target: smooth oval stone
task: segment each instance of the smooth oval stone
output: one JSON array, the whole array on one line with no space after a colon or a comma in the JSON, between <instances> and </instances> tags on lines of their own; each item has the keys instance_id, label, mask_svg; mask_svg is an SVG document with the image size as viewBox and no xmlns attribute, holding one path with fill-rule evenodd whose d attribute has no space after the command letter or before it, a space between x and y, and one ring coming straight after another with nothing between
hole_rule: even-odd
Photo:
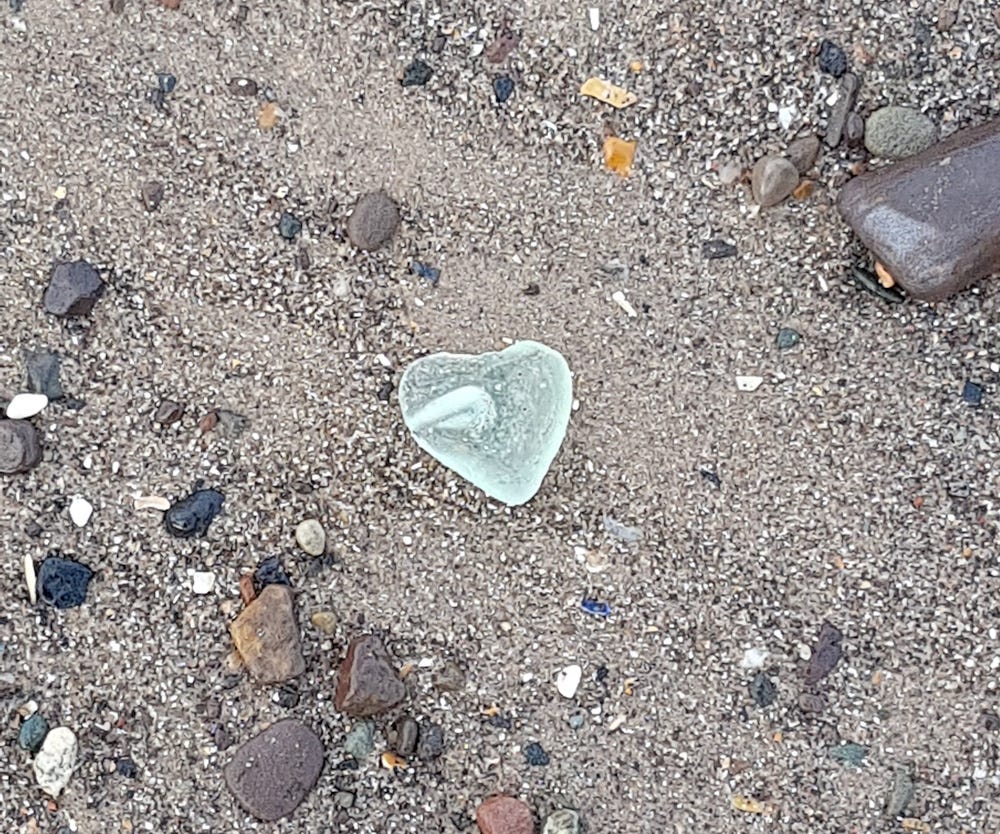
<instances>
[{"instance_id":1,"label":"smooth oval stone","mask_svg":"<svg viewBox=\"0 0 1000 834\"><path fill-rule=\"evenodd\" d=\"M27 472L41 461L42 453L37 431L31 423L23 420L9 420L0 420L0 474L15 474Z\"/></svg>"},{"instance_id":2,"label":"smooth oval stone","mask_svg":"<svg viewBox=\"0 0 1000 834\"><path fill-rule=\"evenodd\" d=\"M48 730L48 724L44 717L36 713L27 718L21 725L18 736L18 743L21 748L27 750L33 754L37 753L42 745Z\"/></svg>"},{"instance_id":3,"label":"smooth oval stone","mask_svg":"<svg viewBox=\"0 0 1000 834\"><path fill-rule=\"evenodd\" d=\"M928 300L943 299L1000 270L1000 119L960 132L922 152L885 169L852 179L844 186L838 198L838 208L847 223L904 290L916 298Z\"/></svg>"},{"instance_id":4,"label":"smooth oval stone","mask_svg":"<svg viewBox=\"0 0 1000 834\"><path fill-rule=\"evenodd\" d=\"M358 201L347 224L347 234L352 243L360 249L369 251L378 249L387 244L395 233L400 223L399 211L395 202L385 192L374 192L362 196Z\"/></svg>"},{"instance_id":5,"label":"smooth oval stone","mask_svg":"<svg viewBox=\"0 0 1000 834\"><path fill-rule=\"evenodd\" d=\"M174 503L165 514L164 519L166 528L171 535L184 538L205 535L211 523L221 510L224 498L222 493L212 489L197 490L187 497Z\"/></svg>"},{"instance_id":6,"label":"smooth oval stone","mask_svg":"<svg viewBox=\"0 0 1000 834\"><path fill-rule=\"evenodd\" d=\"M865 124L864 143L873 155L889 159L902 159L924 151L935 143L938 137L938 128L926 115L912 108L897 106L886 106L872 113Z\"/></svg>"},{"instance_id":7,"label":"smooth oval stone","mask_svg":"<svg viewBox=\"0 0 1000 834\"><path fill-rule=\"evenodd\" d=\"M308 726L294 719L287 719L278 722L239 748L225 769L225 780L229 789L245 810L258 819L270 822L289 815L296 809L316 783L323 765L325 753L320 739Z\"/></svg>"},{"instance_id":8,"label":"smooth oval stone","mask_svg":"<svg viewBox=\"0 0 1000 834\"><path fill-rule=\"evenodd\" d=\"M94 572L86 566L76 561L57 556L48 556L42 563L37 575L37 591L42 600L58 609L63 609L82 605L86 598L89 583Z\"/></svg>"},{"instance_id":9,"label":"smooth oval stone","mask_svg":"<svg viewBox=\"0 0 1000 834\"><path fill-rule=\"evenodd\" d=\"M298 524L295 531L295 539L300 548L310 556L319 556L324 553L326 544L326 537L324 529L318 520L313 518L308 518Z\"/></svg>"},{"instance_id":10,"label":"smooth oval stone","mask_svg":"<svg viewBox=\"0 0 1000 834\"><path fill-rule=\"evenodd\" d=\"M404 421L419 446L440 462L494 498L512 506L526 503L538 490L566 434L572 403L572 378L567 362L559 352L534 341L521 341L504 350L476 355L437 353L415 361L405 371L400 382L399 399Z\"/></svg>"},{"instance_id":11,"label":"smooth oval stone","mask_svg":"<svg viewBox=\"0 0 1000 834\"><path fill-rule=\"evenodd\" d=\"M576 811L569 809L563 809L554 812L547 817L543 830L543 834L579 834L580 830L580 822L579 815Z\"/></svg>"},{"instance_id":12,"label":"smooth oval stone","mask_svg":"<svg viewBox=\"0 0 1000 834\"><path fill-rule=\"evenodd\" d=\"M799 174L794 164L786 158L775 156L766 156L757 161L753 169L751 183L753 196L756 202L762 207L770 207L778 204L788 197L799 183Z\"/></svg>"}]
</instances>

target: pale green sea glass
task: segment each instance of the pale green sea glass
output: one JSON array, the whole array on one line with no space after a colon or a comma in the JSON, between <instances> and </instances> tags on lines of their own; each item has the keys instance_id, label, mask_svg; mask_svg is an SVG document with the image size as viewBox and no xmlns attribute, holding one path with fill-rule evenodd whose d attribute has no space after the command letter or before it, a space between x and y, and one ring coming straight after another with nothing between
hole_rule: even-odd
<instances>
[{"instance_id":1,"label":"pale green sea glass","mask_svg":"<svg viewBox=\"0 0 1000 834\"><path fill-rule=\"evenodd\" d=\"M565 436L572 404L572 381L569 367L561 353L534 341L520 341L502 351L475 355L438 353L416 360L404 371L399 388L399 399L404 421L419 446L447 467L504 504L517 505L527 502L538 490Z\"/></svg>"}]
</instances>

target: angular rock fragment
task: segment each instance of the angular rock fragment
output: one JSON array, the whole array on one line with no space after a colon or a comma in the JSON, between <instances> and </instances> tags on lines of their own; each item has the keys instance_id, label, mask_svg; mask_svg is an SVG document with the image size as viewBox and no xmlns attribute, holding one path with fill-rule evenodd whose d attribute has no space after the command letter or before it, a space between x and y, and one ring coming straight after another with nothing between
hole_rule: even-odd
<instances>
[{"instance_id":1,"label":"angular rock fragment","mask_svg":"<svg viewBox=\"0 0 1000 834\"><path fill-rule=\"evenodd\" d=\"M916 298L938 301L1000 271L1000 158L1000 118L960 132L926 150L885 169L857 177L846 184L838 197L838 208L848 224L903 289Z\"/></svg>"},{"instance_id":2,"label":"angular rock fragment","mask_svg":"<svg viewBox=\"0 0 1000 834\"><path fill-rule=\"evenodd\" d=\"M50 555L42 563L37 576L37 594L43 601L59 609L74 607L81 605L85 602L90 580L93 576L93 571L81 563L55 555Z\"/></svg>"},{"instance_id":3,"label":"angular rock fragment","mask_svg":"<svg viewBox=\"0 0 1000 834\"><path fill-rule=\"evenodd\" d=\"M27 377L27 391L35 393L43 394L51 401L62 399L64 395L60 380L61 357L57 353L47 350L25 350L24 359Z\"/></svg>"},{"instance_id":4,"label":"angular rock fragment","mask_svg":"<svg viewBox=\"0 0 1000 834\"><path fill-rule=\"evenodd\" d=\"M54 267L49 284L43 296L44 311L54 315L66 317L84 316L89 314L106 287L96 269L88 262L83 260L58 264Z\"/></svg>"},{"instance_id":5,"label":"angular rock fragment","mask_svg":"<svg viewBox=\"0 0 1000 834\"><path fill-rule=\"evenodd\" d=\"M340 667L334 703L337 710L356 717L367 717L386 711L403 700L406 693L405 686L381 641L372 635L365 635L353 640L349 645L346 657Z\"/></svg>"},{"instance_id":6,"label":"angular rock fragment","mask_svg":"<svg viewBox=\"0 0 1000 834\"><path fill-rule=\"evenodd\" d=\"M519 799L509 796L493 796L485 800L476 810L476 821L481 834L534 834L535 827L532 813L528 805Z\"/></svg>"},{"instance_id":7,"label":"angular rock fragment","mask_svg":"<svg viewBox=\"0 0 1000 834\"><path fill-rule=\"evenodd\" d=\"M831 148L835 148L840 144L849 115L853 110L856 101L860 83L858 76L853 73L846 73L840 80L836 99L832 107L826 131L824 135L824 143Z\"/></svg>"},{"instance_id":8,"label":"angular rock fragment","mask_svg":"<svg viewBox=\"0 0 1000 834\"><path fill-rule=\"evenodd\" d=\"M273 584L264 587L257 598L253 600L230 626L230 632L237 650L253 677L263 683L282 683L305 672L305 663L301 650L299 628L294 608L292 591L287 585Z\"/></svg>"},{"instance_id":9,"label":"angular rock fragment","mask_svg":"<svg viewBox=\"0 0 1000 834\"><path fill-rule=\"evenodd\" d=\"M0 474L17 474L27 472L40 462L42 454L37 432L32 424L24 420L9 420L0 420Z\"/></svg>"},{"instance_id":10,"label":"angular rock fragment","mask_svg":"<svg viewBox=\"0 0 1000 834\"><path fill-rule=\"evenodd\" d=\"M810 685L814 684L828 675L839 662L842 656L842 644L843 636L840 630L829 622L823 622L816 643L812 650L805 674L805 682Z\"/></svg>"}]
</instances>

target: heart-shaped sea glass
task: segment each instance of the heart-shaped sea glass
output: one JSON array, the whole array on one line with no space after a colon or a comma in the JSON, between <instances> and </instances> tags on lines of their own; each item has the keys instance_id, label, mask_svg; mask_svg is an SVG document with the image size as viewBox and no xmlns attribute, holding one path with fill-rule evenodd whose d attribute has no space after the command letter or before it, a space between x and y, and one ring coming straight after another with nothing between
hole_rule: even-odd
<instances>
[{"instance_id":1,"label":"heart-shaped sea glass","mask_svg":"<svg viewBox=\"0 0 1000 834\"><path fill-rule=\"evenodd\" d=\"M572 404L571 372L562 354L538 342L521 341L501 351L475 355L438 353L416 360L405 371L400 382L399 399L404 421L419 446L440 462L488 494L509 505L525 504L538 490L565 436Z\"/></svg>"}]
</instances>

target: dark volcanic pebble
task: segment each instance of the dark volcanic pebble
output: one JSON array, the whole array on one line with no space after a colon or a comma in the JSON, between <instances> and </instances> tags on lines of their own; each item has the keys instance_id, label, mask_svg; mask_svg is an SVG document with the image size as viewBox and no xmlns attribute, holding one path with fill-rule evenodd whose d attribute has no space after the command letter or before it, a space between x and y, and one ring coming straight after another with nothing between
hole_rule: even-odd
<instances>
[{"instance_id":1,"label":"dark volcanic pebble","mask_svg":"<svg viewBox=\"0 0 1000 834\"><path fill-rule=\"evenodd\" d=\"M42 454L37 431L31 423L25 420L0 420L0 474L15 474L27 472L40 462Z\"/></svg>"},{"instance_id":2,"label":"dark volcanic pebble","mask_svg":"<svg viewBox=\"0 0 1000 834\"><path fill-rule=\"evenodd\" d=\"M403 87L416 86L423 86L428 82L433 74L433 69L425 62L419 59L415 59L410 65L405 68L401 82Z\"/></svg>"},{"instance_id":3,"label":"dark volcanic pebble","mask_svg":"<svg viewBox=\"0 0 1000 834\"><path fill-rule=\"evenodd\" d=\"M230 92L235 95L251 97L256 96L258 92L258 85L252 79L244 78L234 78L229 81L228 87Z\"/></svg>"},{"instance_id":4,"label":"dark volcanic pebble","mask_svg":"<svg viewBox=\"0 0 1000 834\"><path fill-rule=\"evenodd\" d=\"M820 632L808 663L805 674L805 680L807 684L814 684L828 675L839 662L842 656L842 644L843 636L839 629L828 622L824 622L821 627Z\"/></svg>"},{"instance_id":5,"label":"dark volcanic pebble","mask_svg":"<svg viewBox=\"0 0 1000 834\"><path fill-rule=\"evenodd\" d=\"M797 331L791 328L783 327L779 329L776 339L776 346L782 350L787 350L797 345L801 339L801 334Z\"/></svg>"},{"instance_id":6,"label":"dark volcanic pebble","mask_svg":"<svg viewBox=\"0 0 1000 834\"><path fill-rule=\"evenodd\" d=\"M361 197L355 207L347 224L347 234L353 244L360 249L372 251L380 248L389 242L399 226L400 220L398 208L395 202L383 192L372 192Z\"/></svg>"},{"instance_id":7,"label":"dark volcanic pebble","mask_svg":"<svg viewBox=\"0 0 1000 834\"><path fill-rule=\"evenodd\" d=\"M302 222L293 214L287 211L282 213L278 225L279 234L286 240L291 241L301 232L302 226Z\"/></svg>"},{"instance_id":8,"label":"dark volcanic pebble","mask_svg":"<svg viewBox=\"0 0 1000 834\"><path fill-rule=\"evenodd\" d=\"M47 603L59 609L74 607L83 604L86 598L89 582L93 575L91 569L78 562L58 556L48 556L42 563L37 575L37 591L40 598Z\"/></svg>"},{"instance_id":9,"label":"dark volcanic pebble","mask_svg":"<svg viewBox=\"0 0 1000 834\"><path fill-rule=\"evenodd\" d=\"M27 388L29 392L45 394L49 401L55 401L63 398L64 394L59 377L60 373L61 358L57 353L46 350L31 351L27 349L24 353L24 359L27 376Z\"/></svg>"},{"instance_id":10,"label":"dark volcanic pebble","mask_svg":"<svg viewBox=\"0 0 1000 834\"><path fill-rule=\"evenodd\" d=\"M171 93L175 89L177 81L176 77L170 73L161 73L157 73L157 80L158 88L162 93L167 94Z\"/></svg>"},{"instance_id":11,"label":"dark volcanic pebble","mask_svg":"<svg viewBox=\"0 0 1000 834\"><path fill-rule=\"evenodd\" d=\"M173 536L182 537L204 536L210 524L221 510L224 499L223 494L213 489L202 489L194 492L187 497L175 502L165 514L164 521L168 532Z\"/></svg>"},{"instance_id":12,"label":"dark volcanic pebble","mask_svg":"<svg viewBox=\"0 0 1000 834\"><path fill-rule=\"evenodd\" d=\"M423 761L429 761L437 758L443 753L445 748L444 731L440 724L434 723L429 723L421 729L417 746L417 757Z\"/></svg>"},{"instance_id":13,"label":"dark volcanic pebble","mask_svg":"<svg viewBox=\"0 0 1000 834\"><path fill-rule=\"evenodd\" d=\"M406 694L405 686L381 641L372 635L365 635L351 641L345 659L340 665L334 703L337 710L356 717L367 717L387 710L402 701Z\"/></svg>"},{"instance_id":14,"label":"dark volcanic pebble","mask_svg":"<svg viewBox=\"0 0 1000 834\"><path fill-rule=\"evenodd\" d=\"M284 570L277 556L272 556L261 561L254 573L253 582L255 592L259 595L263 588L269 585L278 585L291 586L291 582Z\"/></svg>"},{"instance_id":15,"label":"dark volcanic pebble","mask_svg":"<svg viewBox=\"0 0 1000 834\"><path fill-rule=\"evenodd\" d=\"M71 262L63 262L54 267L49 284L43 296L43 305L46 312L54 315L71 317L88 315L103 292L105 285L92 265L83 259Z\"/></svg>"},{"instance_id":16,"label":"dark volcanic pebble","mask_svg":"<svg viewBox=\"0 0 1000 834\"><path fill-rule=\"evenodd\" d=\"M710 260L734 257L739 253L736 246L720 239L713 239L704 242L702 245L702 254L705 259Z\"/></svg>"},{"instance_id":17,"label":"dark volcanic pebble","mask_svg":"<svg viewBox=\"0 0 1000 834\"><path fill-rule=\"evenodd\" d=\"M756 704L761 707L767 707L774 703L777 697L777 687L764 672L759 672L751 681L749 685L749 689L751 696Z\"/></svg>"},{"instance_id":18,"label":"dark volcanic pebble","mask_svg":"<svg viewBox=\"0 0 1000 834\"><path fill-rule=\"evenodd\" d=\"M151 181L142 185L140 193L141 200L145 209L150 212L155 211L160 205L163 199L165 192L165 187L161 182Z\"/></svg>"},{"instance_id":19,"label":"dark volcanic pebble","mask_svg":"<svg viewBox=\"0 0 1000 834\"><path fill-rule=\"evenodd\" d=\"M510 98L514 91L515 87L514 81L508 76L499 76L493 80L493 88L496 100L498 104L503 104Z\"/></svg>"},{"instance_id":20,"label":"dark volcanic pebble","mask_svg":"<svg viewBox=\"0 0 1000 834\"><path fill-rule=\"evenodd\" d=\"M981 406L983 391L981 386L971 381L966 381L963 386L962 397L963 401L973 406Z\"/></svg>"},{"instance_id":21,"label":"dark volcanic pebble","mask_svg":"<svg viewBox=\"0 0 1000 834\"><path fill-rule=\"evenodd\" d=\"M389 740L395 753L404 758L409 758L414 754L417 748L419 733L419 726L413 718L408 716L402 716L394 722L390 735Z\"/></svg>"},{"instance_id":22,"label":"dark volcanic pebble","mask_svg":"<svg viewBox=\"0 0 1000 834\"><path fill-rule=\"evenodd\" d=\"M843 76L847 69L847 58L843 49L832 41L825 39L821 43L818 58L818 66L821 72L831 75L837 78Z\"/></svg>"},{"instance_id":23,"label":"dark volcanic pebble","mask_svg":"<svg viewBox=\"0 0 1000 834\"><path fill-rule=\"evenodd\" d=\"M116 762L116 772L125 778L134 779L138 777L138 768L135 762L130 757L119 757Z\"/></svg>"},{"instance_id":24,"label":"dark volcanic pebble","mask_svg":"<svg viewBox=\"0 0 1000 834\"><path fill-rule=\"evenodd\" d=\"M162 401L153 418L155 422L165 425L169 425L182 419L185 410L183 405L175 401L167 399Z\"/></svg>"},{"instance_id":25,"label":"dark volcanic pebble","mask_svg":"<svg viewBox=\"0 0 1000 834\"><path fill-rule=\"evenodd\" d=\"M48 723L40 714L36 713L28 717L21 725L18 736L18 745L33 754L37 753L41 746L48 731Z\"/></svg>"},{"instance_id":26,"label":"dark volcanic pebble","mask_svg":"<svg viewBox=\"0 0 1000 834\"><path fill-rule=\"evenodd\" d=\"M287 816L297 808L316 783L322 769L325 754L321 741L309 727L293 718L278 722L239 748L224 771L227 787L246 811L260 820L271 822Z\"/></svg>"},{"instance_id":27,"label":"dark volcanic pebble","mask_svg":"<svg viewBox=\"0 0 1000 834\"><path fill-rule=\"evenodd\" d=\"M548 755L538 742L531 742L523 748L523 752L526 763L530 766L544 766L548 765L550 760Z\"/></svg>"}]
</instances>

